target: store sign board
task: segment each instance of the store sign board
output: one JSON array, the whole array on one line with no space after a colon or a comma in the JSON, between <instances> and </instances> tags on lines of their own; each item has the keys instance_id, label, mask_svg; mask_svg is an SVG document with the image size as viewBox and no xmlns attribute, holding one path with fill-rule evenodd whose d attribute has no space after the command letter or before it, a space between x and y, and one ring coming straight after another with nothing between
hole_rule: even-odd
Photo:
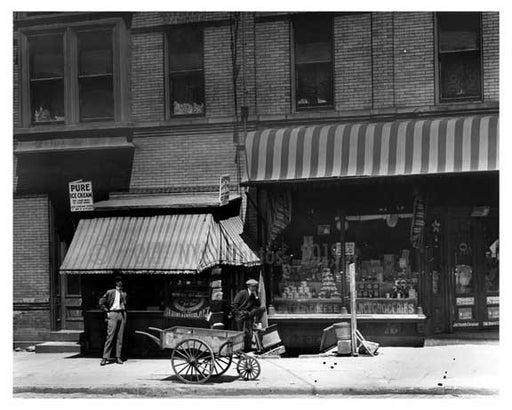
<instances>
[{"instance_id":1,"label":"store sign board","mask_svg":"<svg viewBox=\"0 0 512 410\"><path fill-rule=\"evenodd\" d=\"M179 290L172 290L170 303L164 312L164 316L169 317L204 319L208 314L210 310L209 304L208 293L207 291L201 291L192 288L188 290L183 289Z\"/></svg>"},{"instance_id":2,"label":"store sign board","mask_svg":"<svg viewBox=\"0 0 512 410\"><path fill-rule=\"evenodd\" d=\"M92 181L86 181L79 180L68 183L69 188L70 208L71 212L94 211L93 200L93 196Z\"/></svg>"},{"instance_id":3,"label":"store sign board","mask_svg":"<svg viewBox=\"0 0 512 410\"><path fill-rule=\"evenodd\" d=\"M403 300L357 300L357 313L362 314L414 314L416 310L415 303Z\"/></svg>"},{"instance_id":4,"label":"store sign board","mask_svg":"<svg viewBox=\"0 0 512 410\"><path fill-rule=\"evenodd\" d=\"M453 327L477 327L479 326L478 322L455 322L454 324L453 322Z\"/></svg>"},{"instance_id":5,"label":"store sign board","mask_svg":"<svg viewBox=\"0 0 512 410\"><path fill-rule=\"evenodd\" d=\"M219 188L219 204L222 205L226 205L229 201L229 197L230 193L229 188L230 180L230 176L228 175L223 175L220 177Z\"/></svg>"},{"instance_id":6,"label":"store sign board","mask_svg":"<svg viewBox=\"0 0 512 410\"><path fill-rule=\"evenodd\" d=\"M345 255L348 256L353 256L355 253L355 242L345 242Z\"/></svg>"},{"instance_id":7,"label":"store sign board","mask_svg":"<svg viewBox=\"0 0 512 410\"><path fill-rule=\"evenodd\" d=\"M475 304L474 297L464 297L460 298L456 298L456 302L457 306L462 306L473 305Z\"/></svg>"},{"instance_id":8,"label":"store sign board","mask_svg":"<svg viewBox=\"0 0 512 410\"><path fill-rule=\"evenodd\" d=\"M486 301L488 305L495 304L499 304L499 296L487 296Z\"/></svg>"}]
</instances>

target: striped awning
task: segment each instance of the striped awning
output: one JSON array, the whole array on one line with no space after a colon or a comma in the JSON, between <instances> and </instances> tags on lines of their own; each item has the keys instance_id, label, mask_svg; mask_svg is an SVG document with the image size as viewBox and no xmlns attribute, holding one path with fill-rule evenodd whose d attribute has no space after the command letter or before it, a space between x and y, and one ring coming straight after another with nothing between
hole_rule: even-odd
<instances>
[{"instance_id":1,"label":"striped awning","mask_svg":"<svg viewBox=\"0 0 512 410\"><path fill-rule=\"evenodd\" d=\"M498 169L498 116L468 116L457 118L447 118L404 120L382 123L356 123L260 130L249 132L245 143L247 171L247 178L244 182L254 182L304 180L320 178L365 177L491 171Z\"/></svg>"},{"instance_id":2,"label":"striped awning","mask_svg":"<svg viewBox=\"0 0 512 410\"><path fill-rule=\"evenodd\" d=\"M230 264L235 265L253 266L260 265L260 260L256 254L252 250L242 238L243 228L243 223L240 217L232 217L225 220L220 221L221 237L222 239L220 245L220 258L222 262L226 261Z\"/></svg>"},{"instance_id":3,"label":"striped awning","mask_svg":"<svg viewBox=\"0 0 512 410\"><path fill-rule=\"evenodd\" d=\"M115 269L127 273L154 273L158 274L177 273L191 274L200 272L217 264L244 265L260 264L257 257L249 259L234 258L222 251L222 247L239 248L239 239L223 234L222 230L211 214L181 214L174 215L106 217L81 220L59 272L67 274L80 273L112 273Z\"/></svg>"}]
</instances>

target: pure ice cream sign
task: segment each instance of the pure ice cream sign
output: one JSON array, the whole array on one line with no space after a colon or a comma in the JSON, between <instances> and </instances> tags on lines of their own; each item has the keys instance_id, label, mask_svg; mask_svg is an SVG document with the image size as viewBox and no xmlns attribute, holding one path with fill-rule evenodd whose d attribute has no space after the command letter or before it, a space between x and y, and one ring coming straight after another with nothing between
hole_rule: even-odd
<instances>
[{"instance_id":1,"label":"pure ice cream sign","mask_svg":"<svg viewBox=\"0 0 512 410\"><path fill-rule=\"evenodd\" d=\"M74 181L69 183L70 206L71 212L91 211L94 210L93 204L93 200L92 183L89 181L84 181L80 180L78 181Z\"/></svg>"}]
</instances>

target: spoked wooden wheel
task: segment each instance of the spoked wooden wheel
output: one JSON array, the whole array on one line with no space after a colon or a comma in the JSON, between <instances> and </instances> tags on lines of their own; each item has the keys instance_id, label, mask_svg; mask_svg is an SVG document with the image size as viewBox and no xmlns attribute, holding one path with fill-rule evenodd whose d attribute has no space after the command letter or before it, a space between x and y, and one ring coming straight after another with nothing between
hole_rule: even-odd
<instances>
[{"instance_id":1,"label":"spoked wooden wheel","mask_svg":"<svg viewBox=\"0 0 512 410\"><path fill-rule=\"evenodd\" d=\"M240 376L246 380L252 380L256 379L259 375L261 370L259 362L253 357L242 354L239 359L237 366L237 371Z\"/></svg>"},{"instance_id":2,"label":"spoked wooden wheel","mask_svg":"<svg viewBox=\"0 0 512 410\"><path fill-rule=\"evenodd\" d=\"M225 373L229 368L232 362L232 342L225 342L219 349L219 353L215 355L215 359L213 363L212 376L219 376Z\"/></svg>"},{"instance_id":3,"label":"spoked wooden wheel","mask_svg":"<svg viewBox=\"0 0 512 410\"><path fill-rule=\"evenodd\" d=\"M202 383L208 380L212 374L214 356L210 347L205 343L198 339L186 339L179 343L172 352L171 359L172 368L179 379L187 383Z\"/></svg>"}]
</instances>

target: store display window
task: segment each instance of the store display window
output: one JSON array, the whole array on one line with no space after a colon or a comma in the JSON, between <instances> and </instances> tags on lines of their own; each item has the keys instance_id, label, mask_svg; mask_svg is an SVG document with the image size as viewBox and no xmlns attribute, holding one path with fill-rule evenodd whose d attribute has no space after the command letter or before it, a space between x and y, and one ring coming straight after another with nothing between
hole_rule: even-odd
<instances>
[{"instance_id":1,"label":"store display window","mask_svg":"<svg viewBox=\"0 0 512 410\"><path fill-rule=\"evenodd\" d=\"M349 261L355 263L356 271L357 312L363 314L412 314L416 312L418 289L418 279L416 253L411 244L411 231L412 213L353 216L346 216L343 221L324 221L318 225L297 231L306 231L310 234L293 238L293 227L283 234L283 242L278 249L279 262L275 268L274 305L276 313L289 314L330 314L343 313L349 305L348 286L344 272Z\"/></svg>"}]
</instances>

